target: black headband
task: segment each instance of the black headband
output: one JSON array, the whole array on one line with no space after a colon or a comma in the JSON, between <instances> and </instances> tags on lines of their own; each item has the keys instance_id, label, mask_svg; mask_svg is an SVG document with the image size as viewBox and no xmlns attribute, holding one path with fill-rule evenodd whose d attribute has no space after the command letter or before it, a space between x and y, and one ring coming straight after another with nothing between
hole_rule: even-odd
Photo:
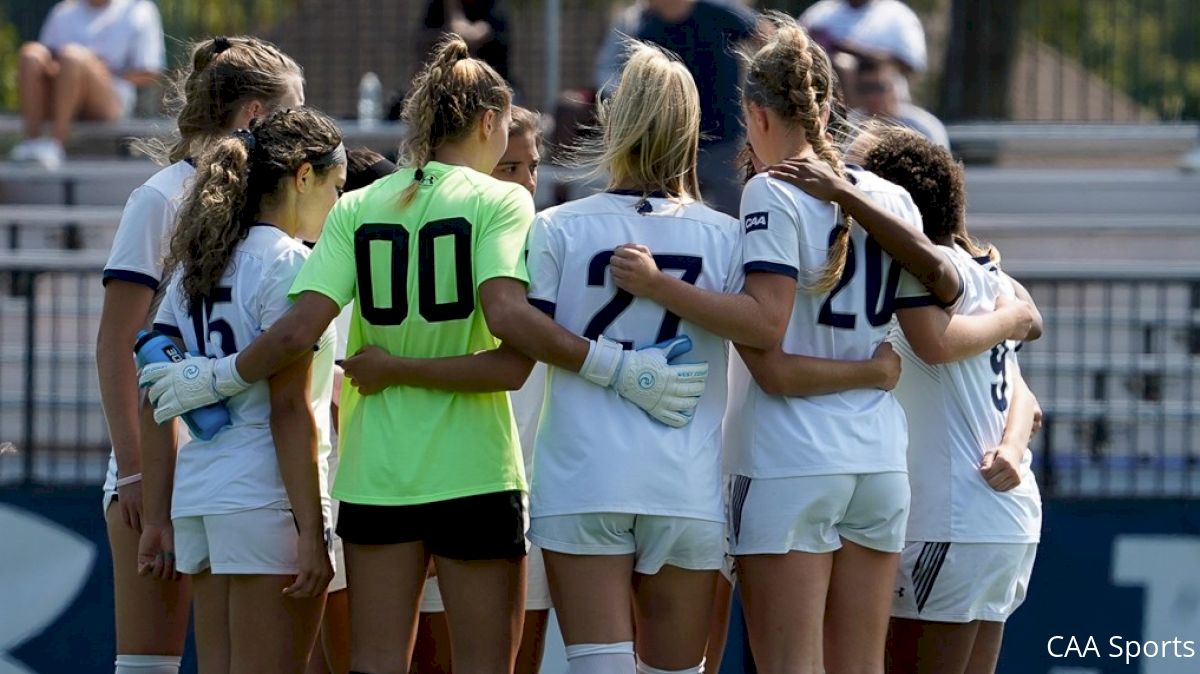
<instances>
[{"instance_id":1,"label":"black headband","mask_svg":"<svg viewBox=\"0 0 1200 674\"><path fill-rule=\"evenodd\" d=\"M334 165L347 163L346 150L343 143L339 143L334 149L311 160L310 163L316 168L322 168Z\"/></svg>"}]
</instances>

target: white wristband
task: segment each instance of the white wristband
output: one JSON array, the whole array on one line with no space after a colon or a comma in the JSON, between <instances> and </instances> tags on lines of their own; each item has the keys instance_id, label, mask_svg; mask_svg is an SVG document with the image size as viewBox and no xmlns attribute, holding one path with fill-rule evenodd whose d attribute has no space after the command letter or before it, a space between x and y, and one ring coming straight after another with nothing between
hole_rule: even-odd
<instances>
[{"instance_id":1,"label":"white wristband","mask_svg":"<svg viewBox=\"0 0 1200 674\"><path fill-rule=\"evenodd\" d=\"M601 335L598 339L591 342L588 355L579 373L584 378L598 385L608 387L615 377L623 356L623 348L620 343Z\"/></svg>"},{"instance_id":2,"label":"white wristband","mask_svg":"<svg viewBox=\"0 0 1200 674\"><path fill-rule=\"evenodd\" d=\"M237 353L217 360L214 366L214 386L216 390L222 397L227 398L241 393L251 386L243 379L237 369L236 364Z\"/></svg>"},{"instance_id":3,"label":"white wristband","mask_svg":"<svg viewBox=\"0 0 1200 674\"><path fill-rule=\"evenodd\" d=\"M122 487L142 481L143 476L140 472L135 474L117 479L115 485L118 489Z\"/></svg>"}]
</instances>

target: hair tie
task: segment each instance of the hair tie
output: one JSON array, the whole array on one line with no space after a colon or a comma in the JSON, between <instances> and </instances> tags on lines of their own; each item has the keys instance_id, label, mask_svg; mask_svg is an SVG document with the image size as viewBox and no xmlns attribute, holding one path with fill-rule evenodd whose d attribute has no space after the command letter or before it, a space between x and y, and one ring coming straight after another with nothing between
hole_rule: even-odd
<instances>
[{"instance_id":1,"label":"hair tie","mask_svg":"<svg viewBox=\"0 0 1200 674\"><path fill-rule=\"evenodd\" d=\"M424 178L424 173L422 168L417 168L414 174L414 182L422 182Z\"/></svg>"},{"instance_id":2,"label":"hair tie","mask_svg":"<svg viewBox=\"0 0 1200 674\"><path fill-rule=\"evenodd\" d=\"M257 146L257 142L253 132L245 127L234 131L232 136L242 142L248 153L253 153Z\"/></svg>"},{"instance_id":3,"label":"hair tie","mask_svg":"<svg viewBox=\"0 0 1200 674\"><path fill-rule=\"evenodd\" d=\"M231 44L228 38L224 36L220 36L213 39L213 55L215 56L223 52L231 47Z\"/></svg>"}]
</instances>

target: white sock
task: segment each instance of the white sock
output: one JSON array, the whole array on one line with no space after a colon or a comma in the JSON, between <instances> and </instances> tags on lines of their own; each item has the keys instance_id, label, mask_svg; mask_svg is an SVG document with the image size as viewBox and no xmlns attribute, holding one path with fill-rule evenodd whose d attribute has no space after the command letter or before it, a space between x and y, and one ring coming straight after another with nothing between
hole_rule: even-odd
<instances>
[{"instance_id":1,"label":"white sock","mask_svg":"<svg viewBox=\"0 0 1200 674\"><path fill-rule=\"evenodd\" d=\"M575 644L566 646L566 657L568 661L568 674L634 674L636 670L633 641L603 644Z\"/></svg>"},{"instance_id":2,"label":"white sock","mask_svg":"<svg viewBox=\"0 0 1200 674\"><path fill-rule=\"evenodd\" d=\"M653 667L646 664L638 658L636 666L637 674L704 674L704 661L702 658L701 663L693 667L677 670L665 670Z\"/></svg>"},{"instance_id":3,"label":"white sock","mask_svg":"<svg viewBox=\"0 0 1200 674\"><path fill-rule=\"evenodd\" d=\"M115 674L178 674L181 663L181 656L149 655L132 655L118 654L115 663Z\"/></svg>"}]
</instances>

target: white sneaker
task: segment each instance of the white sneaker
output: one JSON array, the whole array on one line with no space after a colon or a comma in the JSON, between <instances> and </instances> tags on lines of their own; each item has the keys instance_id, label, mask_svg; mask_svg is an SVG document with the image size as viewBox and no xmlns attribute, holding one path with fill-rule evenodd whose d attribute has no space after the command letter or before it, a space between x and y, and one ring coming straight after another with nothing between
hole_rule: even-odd
<instances>
[{"instance_id":1,"label":"white sneaker","mask_svg":"<svg viewBox=\"0 0 1200 674\"><path fill-rule=\"evenodd\" d=\"M59 142L53 139L47 138L37 140L31 159L40 164L47 170L52 171L57 170L65 160L65 150Z\"/></svg>"},{"instance_id":2,"label":"white sneaker","mask_svg":"<svg viewBox=\"0 0 1200 674\"><path fill-rule=\"evenodd\" d=\"M27 162L33 160L34 152L37 145L42 139L26 139L19 142L11 149L9 157L11 161L18 162Z\"/></svg>"},{"instance_id":3,"label":"white sneaker","mask_svg":"<svg viewBox=\"0 0 1200 674\"><path fill-rule=\"evenodd\" d=\"M1195 172L1200 172L1200 147L1197 147L1183 157L1181 167L1184 171Z\"/></svg>"}]
</instances>

